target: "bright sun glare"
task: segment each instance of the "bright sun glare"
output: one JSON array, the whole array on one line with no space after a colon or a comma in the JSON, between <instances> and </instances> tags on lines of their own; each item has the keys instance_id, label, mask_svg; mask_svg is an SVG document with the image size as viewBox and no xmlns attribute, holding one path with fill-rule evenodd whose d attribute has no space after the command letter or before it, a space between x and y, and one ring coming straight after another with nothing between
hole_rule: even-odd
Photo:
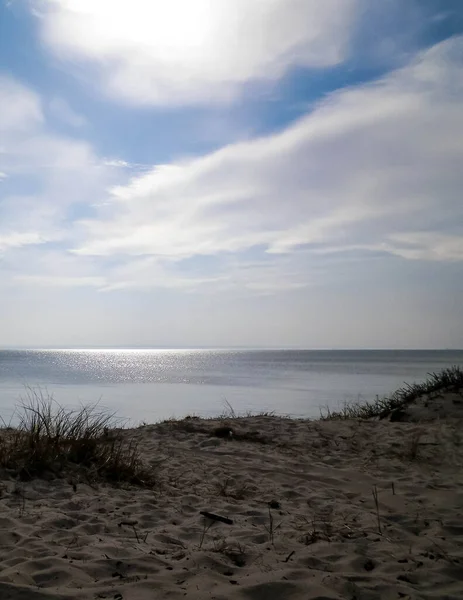
<instances>
[{"instance_id":1,"label":"bright sun glare","mask_svg":"<svg viewBox=\"0 0 463 600\"><path fill-rule=\"evenodd\" d=\"M197 0L193 2L189 0L132 0L128 2L109 0L67 0L66 7L74 13L81 14L88 28L88 19L94 22L94 31L98 29L103 36L103 42L110 51L112 43L125 43L129 51L133 45L144 46L147 53L155 52L157 56L170 53L170 58L190 52L199 53L211 45L212 39L220 24L222 10L224 3L220 0ZM105 24L102 32L101 23Z\"/></svg>"}]
</instances>

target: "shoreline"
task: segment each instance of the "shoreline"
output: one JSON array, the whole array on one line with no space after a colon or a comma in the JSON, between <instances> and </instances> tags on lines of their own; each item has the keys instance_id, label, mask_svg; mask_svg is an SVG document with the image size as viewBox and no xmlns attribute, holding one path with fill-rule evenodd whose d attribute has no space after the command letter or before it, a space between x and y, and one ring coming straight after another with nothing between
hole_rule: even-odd
<instances>
[{"instance_id":1,"label":"shoreline","mask_svg":"<svg viewBox=\"0 0 463 600\"><path fill-rule=\"evenodd\" d=\"M128 420L133 425L143 421L150 422L184 415L193 410L204 417L220 414L225 397L239 413L267 410L299 417L316 418L328 407L333 411L339 411L347 403L357 401L373 401L376 396L388 395L406 382L421 381L430 372L442 369L452 364L463 364L463 354L431 352L430 359L407 353L405 358L394 358L389 355L383 359L364 351L358 362L351 353L315 353L311 359L304 351L301 355L269 351L265 353L225 353L222 358L212 353L181 354L171 353L170 358L161 352L160 358L144 358L136 352L131 354L120 352L110 355L105 352L98 356L90 353L52 353L22 354L0 361L0 415L8 422L16 404L27 395L25 385L51 393L61 405L72 407L81 404L91 404L100 399L100 405Z\"/></svg>"},{"instance_id":2,"label":"shoreline","mask_svg":"<svg viewBox=\"0 0 463 600\"><path fill-rule=\"evenodd\" d=\"M401 421L362 419L297 420L269 415L214 419L184 418L118 432L130 443L136 443L145 466L154 472L154 485L138 487L87 481L77 473L60 478L50 475L21 482L3 473L0 522L3 551L0 574L0 596L8 600L85 599L147 600L157 598L284 600L434 598L462 598L463 534L463 429L463 398L460 390L415 399ZM203 511L231 520L231 524L204 518Z\"/></svg>"}]
</instances>

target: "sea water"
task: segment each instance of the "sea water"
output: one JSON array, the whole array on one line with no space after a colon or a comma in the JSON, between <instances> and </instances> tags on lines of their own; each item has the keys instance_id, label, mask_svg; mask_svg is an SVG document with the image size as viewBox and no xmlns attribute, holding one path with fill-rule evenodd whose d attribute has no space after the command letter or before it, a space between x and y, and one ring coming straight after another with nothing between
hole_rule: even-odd
<instances>
[{"instance_id":1,"label":"sea water","mask_svg":"<svg viewBox=\"0 0 463 600\"><path fill-rule=\"evenodd\" d=\"M34 350L0 350L0 415L6 423L11 419L16 407L33 392L51 396L62 405L76 407L82 404L96 403L134 424L187 415L214 416L229 410L229 404L237 414L266 411L298 417L316 417L327 407L337 410L347 402L372 400L378 395L389 395L406 382L422 381L430 373L454 365L463 366L463 351L449 350L344 350L340 351L288 350L188 349L74 349Z\"/></svg>"}]
</instances>

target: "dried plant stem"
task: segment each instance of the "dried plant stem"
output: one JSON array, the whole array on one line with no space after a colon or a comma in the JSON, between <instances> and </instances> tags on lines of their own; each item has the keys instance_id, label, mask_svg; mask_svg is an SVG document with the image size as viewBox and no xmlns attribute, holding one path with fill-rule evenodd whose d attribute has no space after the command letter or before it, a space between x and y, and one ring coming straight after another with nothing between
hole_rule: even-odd
<instances>
[{"instance_id":1,"label":"dried plant stem","mask_svg":"<svg viewBox=\"0 0 463 600\"><path fill-rule=\"evenodd\" d=\"M210 521L209 522L207 518L204 518L203 526L203 530L201 536L199 545L199 549L201 549L205 538L205 536L208 531L212 526L214 523L214 521Z\"/></svg>"},{"instance_id":2,"label":"dried plant stem","mask_svg":"<svg viewBox=\"0 0 463 600\"><path fill-rule=\"evenodd\" d=\"M376 511L378 530L379 534L382 535L381 523L380 519L379 506L378 492L377 487L378 486L374 485L372 491L372 493L374 500Z\"/></svg>"}]
</instances>

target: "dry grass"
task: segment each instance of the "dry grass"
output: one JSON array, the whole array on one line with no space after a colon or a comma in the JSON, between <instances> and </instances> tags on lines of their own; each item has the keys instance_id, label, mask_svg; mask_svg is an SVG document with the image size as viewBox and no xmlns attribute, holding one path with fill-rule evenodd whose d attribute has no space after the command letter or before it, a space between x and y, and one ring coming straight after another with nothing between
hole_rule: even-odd
<instances>
[{"instance_id":1,"label":"dry grass","mask_svg":"<svg viewBox=\"0 0 463 600\"><path fill-rule=\"evenodd\" d=\"M383 418L389 417L393 411L403 409L421 397L426 396L434 396L438 394L450 392L454 393L461 394L463 390L463 370L456 366L445 369L438 373L430 373L427 380L422 383L407 384L388 397L381 398L377 396L375 401L362 403L358 402L350 404L346 403L340 411L330 411L329 409L320 415L322 420L367 419L376 417Z\"/></svg>"},{"instance_id":2,"label":"dry grass","mask_svg":"<svg viewBox=\"0 0 463 600\"><path fill-rule=\"evenodd\" d=\"M418 428L413 431L409 437L405 439L404 446L404 450L403 455L406 460L414 461L418 459L420 455L420 443L425 433L424 429Z\"/></svg>"},{"instance_id":3,"label":"dry grass","mask_svg":"<svg viewBox=\"0 0 463 600\"><path fill-rule=\"evenodd\" d=\"M115 483L128 483L137 485L150 486L154 483L153 473L143 466L137 443L123 435L122 429L117 429L114 415L99 410L97 405L81 407L77 410L66 409L55 402L52 397L44 396L41 391L29 390L28 398L19 408L19 425L15 428L7 428L0 433L0 466L10 474L24 480L46 476L62 477L69 476L81 476L87 481L97 480Z\"/></svg>"},{"instance_id":4,"label":"dry grass","mask_svg":"<svg viewBox=\"0 0 463 600\"><path fill-rule=\"evenodd\" d=\"M248 558L245 546L236 541L228 541L223 537L214 540L212 551L223 555L229 559L233 564L234 566L243 567L247 564Z\"/></svg>"},{"instance_id":5,"label":"dry grass","mask_svg":"<svg viewBox=\"0 0 463 600\"><path fill-rule=\"evenodd\" d=\"M268 444L272 443L272 439L263 435L260 431L246 431L240 430L240 422L245 421L254 417L260 417L280 419L289 417L277 417L274 412L263 411L256 413L249 412L244 415L237 414L230 404L226 402L227 410L218 416L210 417L199 417L195 415L188 415L181 419L173 418L167 419L157 424L157 431L162 434L170 434L174 432L198 434L204 434L212 437L216 437L231 441L240 441L261 444Z\"/></svg>"},{"instance_id":6,"label":"dry grass","mask_svg":"<svg viewBox=\"0 0 463 600\"><path fill-rule=\"evenodd\" d=\"M234 482L232 478L228 477L223 480L216 482L215 489L218 495L225 498L230 498L236 500L243 500L253 495L254 491L249 485L245 484L238 484Z\"/></svg>"}]
</instances>

